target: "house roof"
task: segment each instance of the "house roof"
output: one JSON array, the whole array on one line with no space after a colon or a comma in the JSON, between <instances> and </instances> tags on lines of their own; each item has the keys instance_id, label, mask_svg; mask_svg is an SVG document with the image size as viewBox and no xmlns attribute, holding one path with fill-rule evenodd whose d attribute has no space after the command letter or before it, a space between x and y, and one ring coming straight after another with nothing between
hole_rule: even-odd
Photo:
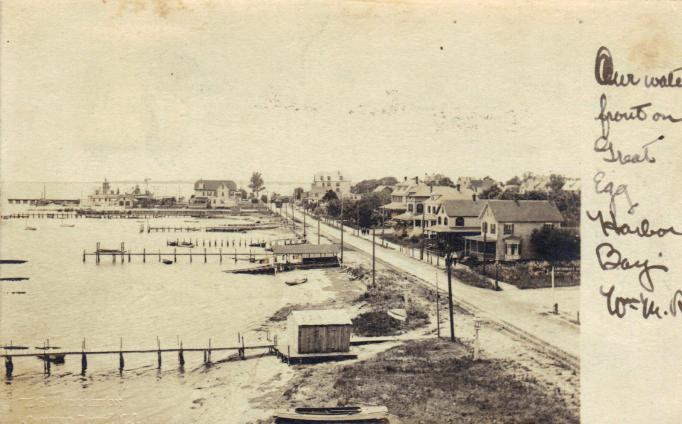
<instances>
[{"instance_id":1,"label":"house roof","mask_svg":"<svg viewBox=\"0 0 682 424\"><path fill-rule=\"evenodd\" d=\"M342 309L332 309L330 310L301 310L291 311L290 316L298 326L304 325L352 325L352 322L346 311Z\"/></svg>"},{"instance_id":2,"label":"house roof","mask_svg":"<svg viewBox=\"0 0 682 424\"><path fill-rule=\"evenodd\" d=\"M272 247L273 254L279 255L290 254L335 254L339 252L339 247L334 244L324 244L320 245L314 244L296 244L294 245L276 245Z\"/></svg>"},{"instance_id":3,"label":"house roof","mask_svg":"<svg viewBox=\"0 0 682 424\"><path fill-rule=\"evenodd\" d=\"M227 186L229 190L233 191L237 191L237 186L235 182L231 180L205 180L201 179L196 182L194 186L195 190L217 190L220 185L223 184ZM203 183L203 188L199 188L199 185Z\"/></svg>"},{"instance_id":4,"label":"house roof","mask_svg":"<svg viewBox=\"0 0 682 424\"><path fill-rule=\"evenodd\" d=\"M394 210L403 211L407 209L407 205L403 203L397 202L392 202L390 203L379 207L388 210Z\"/></svg>"},{"instance_id":5,"label":"house roof","mask_svg":"<svg viewBox=\"0 0 682 424\"><path fill-rule=\"evenodd\" d=\"M394 220L407 221L412 221L415 219L415 215L409 212L405 212L405 213L400 214L393 217Z\"/></svg>"},{"instance_id":6,"label":"house roof","mask_svg":"<svg viewBox=\"0 0 682 424\"><path fill-rule=\"evenodd\" d=\"M480 227L476 226L477 227L455 227L444 225L436 225L425 228L427 232L442 233L465 233L480 232Z\"/></svg>"},{"instance_id":7,"label":"house roof","mask_svg":"<svg viewBox=\"0 0 682 424\"><path fill-rule=\"evenodd\" d=\"M552 202L545 200L488 200L486 204L490 209L498 222L562 222L563 218L559 210ZM483 212L485 208L480 211Z\"/></svg>"},{"instance_id":8,"label":"house roof","mask_svg":"<svg viewBox=\"0 0 682 424\"><path fill-rule=\"evenodd\" d=\"M379 193L385 191L383 190L388 190L393 191L393 187L385 185L379 185L372 191L375 193Z\"/></svg>"},{"instance_id":9,"label":"house roof","mask_svg":"<svg viewBox=\"0 0 682 424\"><path fill-rule=\"evenodd\" d=\"M478 217L486 202L482 200L446 200L441 203L445 213L449 217L459 217L457 216L466 217L466 216L473 217Z\"/></svg>"}]
</instances>

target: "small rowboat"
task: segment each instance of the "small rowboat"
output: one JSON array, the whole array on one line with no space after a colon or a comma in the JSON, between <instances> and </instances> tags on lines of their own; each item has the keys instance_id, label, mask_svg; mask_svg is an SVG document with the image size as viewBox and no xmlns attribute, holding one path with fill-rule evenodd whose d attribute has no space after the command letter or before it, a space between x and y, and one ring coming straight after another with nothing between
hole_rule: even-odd
<instances>
[{"instance_id":1,"label":"small rowboat","mask_svg":"<svg viewBox=\"0 0 682 424\"><path fill-rule=\"evenodd\" d=\"M38 355L38 358L42 360L47 360L52 363L57 364L64 364L65 362L65 355L63 354L48 354L46 355Z\"/></svg>"},{"instance_id":2,"label":"small rowboat","mask_svg":"<svg viewBox=\"0 0 682 424\"><path fill-rule=\"evenodd\" d=\"M371 407L373 406L355 407L345 407L295 408L295 409L276 411L273 417L283 420L292 420L298 422L302 421L317 422L343 422L366 421L386 419L388 411L386 407L382 406Z\"/></svg>"},{"instance_id":3,"label":"small rowboat","mask_svg":"<svg viewBox=\"0 0 682 424\"><path fill-rule=\"evenodd\" d=\"M75 227L75 224L61 224L61 228L62 227L72 228Z\"/></svg>"},{"instance_id":4,"label":"small rowboat","mask_svg":"<svg viewBox=\"0 0 682 424\"><path fill-rule=\"evenodd\" d=\"M292 286L302 284L307 282L308 278L306 277L302 277L302 278L286 281L285 282L286 285Z\"/></svg>"},{"instance_id":5,"label":"small rowboat","mask_svg":"<svg viewBox=\"0 0 682 424\"><path fill-rule=\"evenodd\" d=\"M168 259L164 259L163 258L162 263L166 265L170 265L173 264L173 261Z\"/></svg>"},{"instance_id":6,"label":"small rowboat","mask_svg":"<svg viewBox=\"0 0 682 424\"><path fill-rule=\"evenodd\" d=\"M36 231L37 229L36 227L28 226L27 227L26 225L25 230L32 231Z\"/></svg>"}]
</instances>

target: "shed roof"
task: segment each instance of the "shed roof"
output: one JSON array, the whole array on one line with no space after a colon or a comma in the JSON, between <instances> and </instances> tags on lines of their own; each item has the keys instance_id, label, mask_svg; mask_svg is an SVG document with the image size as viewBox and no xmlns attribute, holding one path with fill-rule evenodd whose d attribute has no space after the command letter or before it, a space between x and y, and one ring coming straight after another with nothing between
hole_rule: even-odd
<instances>
[{"instance_id":1,"label":"shed roof","mask_svg":"<svg viewBox=\"0 0 682 424\"><path fill-rule=\"evenodd\" d=\"M329 310L303 310L291 311L290 314L293 318L296 324L300 326L303 325L352 325L352 322L346 311L342 309L333 309Z\"/></svg>"},{"instance_id":2,"label":"shed roof","mask_svg":"<svg viewBox=\"0 0 682 424\"><path fill-rule=\"evenodd\" d=\"M488 200L487 204L490 208L498 222L562 222L563 218L559 210L552 202L545 200Z\"/></svg>"},{"instance_id":3,"label":"shed roof","mask_svg":"<svg viewBox=\"0 0 682 424\"><path fill-rule=\"evenodd\" d=\"M284 245L276 245L272 247L273 253L277 255L292 254L335 254L339 252L339 247L334 244L324 244L320 245L314 244L309 244Z\"/></svg>"}]
</instances>

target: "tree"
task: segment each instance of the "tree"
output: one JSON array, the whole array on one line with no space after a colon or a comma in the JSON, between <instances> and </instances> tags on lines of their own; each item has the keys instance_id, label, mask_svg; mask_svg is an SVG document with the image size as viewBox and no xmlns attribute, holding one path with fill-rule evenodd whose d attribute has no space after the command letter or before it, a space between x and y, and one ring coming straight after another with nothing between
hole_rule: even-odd
<instances>
[{"instance_id":1,"label":"tree","mask_svg":"<svg viewBox=\"0 0 682 424\"><path fill-rule=\"evenodd\" d=\"M537 256L550 262L572 260L580 259L580 240L577 234L565 229L558 229L550 227L544 227L540 230L534 230L531 235L531 244Z\"/></svg>"},{"instance_id":2,"label":"tree","mask_svg":"<svg viewBox=\"0 0 682 424\"><path fill-rule=\"evenodd\" d=\"M332 200L338 200L338 196L337 195L333 190L328 190L322 198L321 201L324 202L328 202Z\"/></svg>"},{"instance_id":3,"label":"tree","mask_svg":"<svg viewBox=\"0 0 682 424\"><path fill-rule=\"evenodd\" d=\"M548 181L547 186L552 192L556 192L562 189L565 183L565 177L561 175L555 174L551 174L549 178L549 183Z\"/></svg>"},{"instance_id":4,"label":"tree","mask_svg":"<svg viewBox=\"0 0 682 424\"><path fill-rule=\"evenodd\" d=\"M260 191L264 190L264 182L262 176L260 172L253 172L248 187L251 189L253 194L257 197Z\"/></svg>"},{"instance_id":5,"label":"tree","mask_svg":"<svg viewBox=\"0 0 682 424\"><path fill-rule=\"evenodd\" d=\"M245 189L240 189L237 191L239 191L241 199L246 199L248 198L248 194Z\"/></svg>"},{"instance_id":6,"label":"tree","mask_svg":"<svg viewBox=\"0 0 682 424\"><path fill-rule=\"evenodd\" d=\"M267 195L263 194L262 196L261 194L261 200L263 203L267 203L268 200Z\"/></svg>"},{"instance_id":7,"label":"tree","mask_svg":"<svg viewBox=\"0 0 682 424\"><path fill-rule=\"evenodd\" d=\"M479 196L480 199L497 199L502 193L502 191L498 185L492 185L487 189L481 192Z\"/></svg>"},{"instance_id":8,"label":"tree","mask_svg":"<svg viewBox=\"0 0 682 424\"><path fill-rule=\"evenodd\" d=\"M519 185L522 183L520 178L518 176L514 176L506 182L506 185Z\"/></svg>"},{"instance_id":9,"label":"tree","mask_svg":"<svg viewBox=\"0 0 682 424\"><path fill-rule=\"evenodd\" d=\"M332 198L334 199L330 199L327 203L327 215L331 216L332 217L340 217L341 215L341 201L337 198Z\"/></svg>"}]
</instances>

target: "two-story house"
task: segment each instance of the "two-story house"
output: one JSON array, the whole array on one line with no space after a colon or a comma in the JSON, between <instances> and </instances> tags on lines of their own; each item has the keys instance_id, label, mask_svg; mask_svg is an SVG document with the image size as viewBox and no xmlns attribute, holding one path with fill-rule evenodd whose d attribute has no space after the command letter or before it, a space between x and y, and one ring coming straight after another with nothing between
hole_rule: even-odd
<instances>
[{"instance_id":1,"label":"two-story house","mask_svg":"<svg viewBox=\"0 0 682 424\"><path fill-rule=\"evenodd\" d=\"M194 186L194 203L204 203L207 207L218 208L235 206L238 202L239 197L236 182L229 180L209 180L199 179Z\"/></svg>"},{"instance_id":2,"label":"two-story house","mask_svg":"<svg viewBox=\"0 0 682 424\"><path fill-rule=\"evenodd\" d=\"M348 178L344 178L343 174L339 171L334 172L319 172L314 175L310 190L306 193L306 197L309 202L317 202L321 200L328 191L332 191L336 194L338 198L347 198L351 196L351 190L352 182Z\"/></svg>"},{"instance_id":3,"label":"two-story house","mask_svg":"<svg viewBox=\"0 0 682 424\"><path fill-rule=\"evenodd\" d=\"M435 211L436 223L426 229L427 234L430 238L434 238L444 242L456 251L460 252L464 250L464 237L467 236L479 235L481 227L479 217L481 211L487 200L480 200L473 198L467 199L443 200Z\"/></svg>"},{"instance_id":4,"label":"two-story house","mask_svg":"<svg viewBox=\"0 0 682 424\"><path fill-rule=\"evenodd\" d=\"M533 230L540 229L546 226L559 227L563 221L561 213L552 202L545 200L487 200L479 215L480 225L480 235L464 237L465 241L465 256L475 256L479 258L490 260L511 261L534 258L536 256L530 241Z\"/></svg>"}]
</instances>

